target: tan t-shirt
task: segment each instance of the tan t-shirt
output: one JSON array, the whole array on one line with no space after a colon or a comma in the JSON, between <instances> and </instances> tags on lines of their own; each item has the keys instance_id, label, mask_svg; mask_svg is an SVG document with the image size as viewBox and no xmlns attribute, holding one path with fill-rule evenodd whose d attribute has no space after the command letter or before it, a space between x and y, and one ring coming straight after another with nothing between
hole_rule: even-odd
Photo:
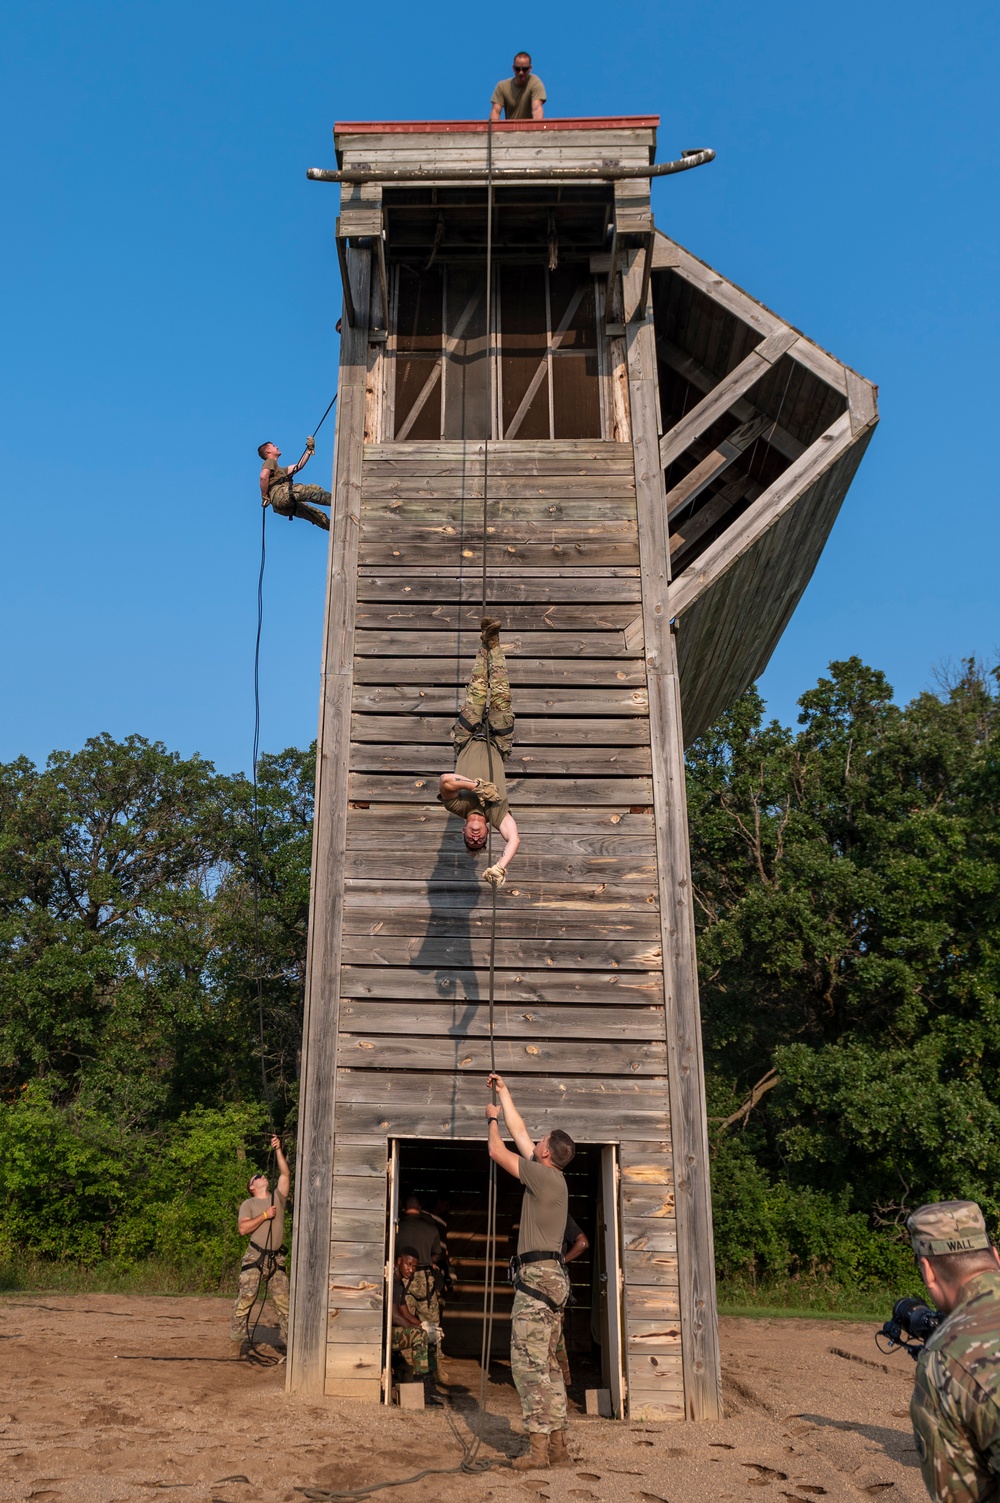
<instances>
[{"instance_id":1,"label":"tan t-shirt","mask_svg":"<svg viewBox=\"0 0 1000 1503\"><path fill-rule=\"evenodd\" d=\"M277 1214L269 1221L264 1221L250 1237L250 1246L260 1250L278 1251L284 1241L284 1222L287 1197L275 1190L273 1200ZM239 1208L238 1216L240 1220L252 1219L264 1213L272 1203L270 1198L264 1197L247 1198Z\"/></svg>"},{"instance_id":2,"label":"tan t-shirt","mask_svg":"<svg viewBox=\"0 0 1000 1503\"><path fill-rule=\"evenodd\" d=\"M279 466L276 459L272 457L264 462L264 467L271 472L268 484L268 494L287 482L288 476L288 468Z\"/></svg>"},{"instance_id":3,"label":"tan t-shirt","mask_svg":"<svg viewBox=\"0 0 1000 1503\"><path fill-rule=\"evenodd\" d=\"M488 748L486 740L470 739L458 754L455 770L458 775L474 780L494 781L501 796L500 802L486 806L480 796L472 790L463 790L447 800L438 794L438 799L448 811L464 820L471 812L482 812L497 831L509 811L503 760L496 747ZM492 778L490 764L492 758Z\"/></svg>"},{"instance_id":4,"label":"tan t-shirt","mask_svg":"<svg viewBox=\"0 0 1000 1503\"><path fill-rule=\"evenodd\" d=\"M539 1251L561 1252L568 1215L568 1188L562 1171L521 1157L518 1166L520 1179L524 1187L517 1254Z\"/></svg>"},{"instance_id":5,"label":"tan t-shirt","mask_svg":"<svg viewBox=\"0 0 1000 1503\"><path fill-rule=\"evenodd\" d=\"M520 85L514 78L503 79L499 82L493 92L491 104L503 106L505 119L532 119L532 102L537 99L544 104L547 98L544 84L536 75L531 74L524 85Z\"/></svg>"}]
</instances>

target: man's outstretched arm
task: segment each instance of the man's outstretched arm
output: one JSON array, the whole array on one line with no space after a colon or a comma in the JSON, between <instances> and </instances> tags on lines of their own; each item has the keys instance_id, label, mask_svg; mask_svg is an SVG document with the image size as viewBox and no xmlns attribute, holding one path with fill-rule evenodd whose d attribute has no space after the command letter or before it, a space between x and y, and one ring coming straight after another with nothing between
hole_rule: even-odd
<instances>
[{"instance_id":1,"label":"man's outstretched arm","mask_svg":"<svg viewBox=\"0 0 1000 1503\"><path fill-rule=\"evenodd\" d=\"M297 463L289 469L288 474L292 475L300 472L314 453L314 440L311 435L307 438L305 450Z\"/></svg>"},{"instance_id":2,"label":"man's outstretched arm","mask_svg":"<svg viewBox=\"0 0 1000 1503\"><path fill-rule=\"evenodd\" d=\"M271 1147L275 1152L279 1175L276 1191L287 1199L290 1189L290 1169L282 1148L280 1138L275 1134L271 1140Z\"/></svg>"},{"instance_id":3,"label":"man's outstretched arm","mask_svg":"<svg viewBox=\"0 0 1000 1503\"><path fill-rule=\"evenodd\" d=\"M498 1122L499 1109L491 1104L486 1107L486 1114L488 1121L488 1147L490 1156L496 1163L513 1177L519 1179L520 1156L511 1151L502 1140Z\"/></svg>"},{"instance_id":4,"label":"man's outstretched arm","mask_svg":"<svg viewBox=\"0 0 1000 1503\"><path fill-rule=\"evenodd\" d=\"M517 823L509 812L500 823L499 832L506 842L504 850L497 864L506 869L518 849L520 843Z\"/></svg>"},{"instance_id":5,"label":"man's outstretched arm","mask_svg":"<svg viewBox=\"0 0 1000 1503\"><path fill-rule=\"evenodd\" d=\"M510 1092L500 1074L492 1073L488 1079L488 1086L496 1088L507 1127L522 1156L531 1159L536 1145L528 1133L523 1119L514 1104Z\"/></svg>"}]
</instances>

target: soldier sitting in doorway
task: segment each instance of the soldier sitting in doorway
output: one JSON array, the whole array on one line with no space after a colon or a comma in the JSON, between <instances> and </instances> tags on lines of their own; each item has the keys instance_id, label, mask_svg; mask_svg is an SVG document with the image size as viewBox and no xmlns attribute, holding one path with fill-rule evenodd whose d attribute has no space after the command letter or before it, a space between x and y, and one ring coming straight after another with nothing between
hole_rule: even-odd
<instances>
[{"instance_id":1,"label":"soldier sitting in doorway","mask_svg":"<svg viewBox=\"0 0 1000 1503\"><path fill-rule=\"evenodd\" d=\"M397 1238L407 1251L416 1253L417 1266L404 1282L406 1308L422 1325L428 1337L431 1375L440 1383L447 1384L449 1380L443 1361L441 1319L439 1296L443 1278L441 1267L442 1246L438 1226L434 1218L426 1214L418 1197L411 1194L405 1200L404 1211L397 1228Z\"/></svg>"},{"instance_id":2,"label":"soldier sitting in doorway","mask_svg":"<svg viewBox=\"0 0 1000 1503\"><path fill-rule=\"evenodd\" d=\"M331 506L331 493L316 485L293 486L292 479L305 465L315 452L315 439L309 435L303 454L297 463L287 468L277 465L282 453L274 443L267 442L259 446L258 453L263 462L259 478L262 507L270 506L277 515L305 519L329 532L330 520L314 508L318 505L327 507Z\"/></svg>"},{"instance_id":3,"label":"soldier sitting in doorway","mask_svg":"<svg viewBox=\"0 0 1000 1503\"><path fill-rule=\"evenodd\" d=\"M545 87L540 78L532 74L532 61L529 54L522 52L516 55L513 61L513 78L501 80L494 89L491 102L490 121L495 122L500 121L502 108L507 120L543 120L546 97Z\"/></svg>"},{"instance_id":4,"label":"soldier sitting in doorway","mask_svg":"<svg viewBox=\"0 0 1000 1503\"><path fill-rule=\"evenodd\" d=\"M481 643L467 692L467 700L452 731L457 754L455 772L440 775L438 797L446 809L464 821L463 836L467 850L475 854L486 846L490 824L502 835L506 845L498 861L483 872L483 879L498 887L506 882L506 869L520 845L517 825L508 808L504 764L512 749L514 724L510 687L503 650L500 644L500 623L484 616L481 626Z\"/></svg>"},{"instance_id":5,"label":"soldier sitting in doorway","mask_svg":"<svg viewBox=\"0 0 1000 1503\"><path fill-rule=\"evenodd\" d=\"M428 1335L421 1322L407 1306L406 1285L416 1274L418 1263L418 1252L410 1247L402 1247L396 1257L392 1291L392 1333L391 1348L394 1355L399 1354L408 1372L408 1381L422 1382L430 1372Z\"/></svg>"}]
</instances>

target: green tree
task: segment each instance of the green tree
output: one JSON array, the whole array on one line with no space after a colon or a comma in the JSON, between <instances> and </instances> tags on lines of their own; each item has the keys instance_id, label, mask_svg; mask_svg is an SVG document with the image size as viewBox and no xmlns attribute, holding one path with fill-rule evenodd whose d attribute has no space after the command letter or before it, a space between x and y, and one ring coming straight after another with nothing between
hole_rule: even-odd
<instances>
[{"instance_id":1,"label":"green tree","mask_svg":"<svg viewBox=\"0 0 1000 1503\"><path fill-rule=\"evenodd\" d=\"M770 1183L815 1192L875 1225L893 1225L921 1199L970 1194L1000 1214L997 1105L1000 1101L1000 1036L998 1028L1000 910L997 729L1000 719L997 675L970 663L938 694L924 693L903 709L895 705L884 676L855 659L831 665L831 675L802 697L798 734L764 722L761 700L752 690L691 750L688 773L706 1046L720 1102L716 1137L739 1136Z\"/></svg>"}]
</instances>

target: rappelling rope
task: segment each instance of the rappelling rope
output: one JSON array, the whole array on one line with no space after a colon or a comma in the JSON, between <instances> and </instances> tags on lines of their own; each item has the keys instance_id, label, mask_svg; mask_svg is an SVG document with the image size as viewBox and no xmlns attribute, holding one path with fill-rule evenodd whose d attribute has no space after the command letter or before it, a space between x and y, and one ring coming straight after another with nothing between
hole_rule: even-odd
<instances>
[{"instance_id":1,"label":"rappelling rope","mask_svg":"<svg viewBox=\"0 0 1000 1503\"><path fill-rule=\"evenodd\" d=\"M260 831L258 769L260 750L260 656L263 622L264 582L266 559L266 528L267 508L261 510L260 559L257 586L257 617L254 657L254 731L253 738L251 824L252 848L251 876L253 919L253 961L257 1001L260 1061L263 1095L271 1136L276 1134L267 1081L260 913L261 876L260 863ZM273 1219L269 1219L262 1266L258 1269L258 1282L254 1303L247 1312L245 1322L248 1360L262 1366L274 1366L280 1359L276 1356L261 1352L255 1341L256 1330L265 1307L270 1280L276 1267L277 1252L272 1250ZM313 431L313 438L322 426L337 400L336 391ZM269 1147L267 1165L269 1184L273 1176L272 1162L273 1150ZM257 1313L251 1328L250 1320L256 1308ZM272 1188L271 1205L275 1201Z\"/></svg>"},{"instance_id":2,"label":"rappelling rope","mask_svg":"<svg viewBox=\"0 0 1000 1503\"><path fill-rule=\"evenodd\" d=\"M266 508L261 513L260 561L257 585L257 621L254 658L254 720L251 819L252 849L251 878L253 905L253 958L258 1010L259 1047L263 1097L272 1137L275 1133L267 1082L265 1057L266 1053L260 919L260 830L258 784L258 769L260 738L260 654L263 620L263 589L266 559ZM275 1355L263 1352L256 1346L256 1330L265 1307L270 1279L276 1266L276 1255L271 1252L273 1218L268 1221L267 1239L258 1268L258 1280L254 1301L247 1311L244 1323L248 1348L245 1359L259 1366L274 1366L280 1359ZM269 1148L267 1164L269 1186L273 1177L272 1168L273 1149ZM275 1197L271 1190L271 1205ZM252 1327L250 1323L256 1309Z\"/></svg>"},{"instance_id":3,"label":"rappelling rope","mask_svg":"<svg viewBox=\"0 0 1000 1503\"><path fill-rule=\"evenodd\" d=\"M485 291L486 303L486 340L489 408L484 443L482 553L482 617L486 618L488 601L487 558L489 507L489 447L494 415L494 362L492 356L492 276L494 197L492 148L492 121L487 121L487 226ZM489 1158L487 1229L479 1406L482 1415L486 1415L495 1307L496 1221L497 1205L497 1169L495 1161ZM495 962L497 903L497 884L490 882L491 908L488 977L488 1034L491 1075L496 1069L494 1017L495 1007ZM491 704L490 647L485 646L486 702L484 716L488 777L493 782L493 746L490 722ZM492 850L493 826L487 811L487 858L489 867L493 867ZM479 1434L472 1452L473 1460L482 1441ZM492 1090L492 1101L497 1104L496 1086Z\"/></svg>"},{"instance_id":4,"label":"rappelling rope","mask_svg":"<svg viewBox=\"0 0 1000 1503\"><path fill-rule=\"evenodd\" d=\"M294 1488L313 1503L354 1503L382 1490L409 1485L429 1476L483 1473L495 1464L493 1458L478 1458L483 1439L482 1427L469 1443L457 1430L449 1412L448 1420L463 1452L462 1460L451 1468L428 1468L408 1476L353 1489L334 1490L314 1487ZM486 1415L495 1308L497 1185L496 1163L490 1158L488 1188L486 1266L484 1284L479 1409L481 1417ZM491 313L493 214L492 122L487 123L486 341L489 378L489 403L488 430L492 432L493 410L493 362L491 358ZM488 970L488 1023L490 1070L495 1074L494 998L497 889L491 882L491 921ZM489 489L489 435L484 442L481 616L487 615L487 552ZM486 667L486 704L484 714L489 780L493 782L493 748L489 717L491 699L489 653L484 643ZM492 824L487 816L487 859L492 867ZM498 1097L494 1086L493 1103Z\"/></svg>"}]
</instances>

